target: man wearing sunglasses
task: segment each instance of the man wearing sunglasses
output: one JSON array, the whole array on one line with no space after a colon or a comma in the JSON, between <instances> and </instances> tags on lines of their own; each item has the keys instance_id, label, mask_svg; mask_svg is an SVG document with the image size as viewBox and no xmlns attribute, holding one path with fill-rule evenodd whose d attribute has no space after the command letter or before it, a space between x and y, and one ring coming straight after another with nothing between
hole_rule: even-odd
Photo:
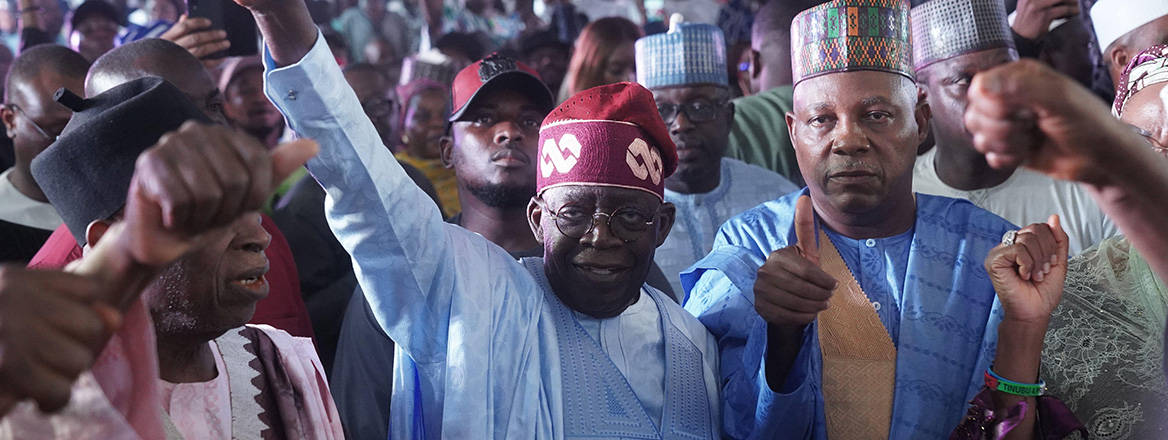
<instances>
[{"instance_id":1,"label":"man wearing sunglasses","mask_svg":"<svg viewBox=\"0 0 1168 440\"><path fill-rule=\"evenodd\" d=\"M29 49L14 61L6 83L4 105L0 109L0 116L14 145L15 165L0 175L0 244L0 262L28 262L62 220L33 178L29 168L31 161L54 141L73 113L52 99L54 92L61 87L82 90L89 63L77 53L61 46L47 45Z\"/></svg>"},{"instance_id":2,"label":"man wearing sunglasses","mask_svg":"<svg viewBox=\"0 0 1168 440\"><path fill-rule=\"evenodd\" d=\"M717 230L723 223L739 213L798 189L794 184L774 172L730 158L724 158L734 117L734 105L729 102L730 92L727 83L724 37L720 29L713 25L675 22L669 32L645 37L636 42L638 82L652 91L659 112L677 149L679 159L677 171L665 181L665 199L677 207L677 220L668 238L656 254L655 260L669 278L675 292L683 292L679 274L711 251Z\"/></svg>"}]
</instances>

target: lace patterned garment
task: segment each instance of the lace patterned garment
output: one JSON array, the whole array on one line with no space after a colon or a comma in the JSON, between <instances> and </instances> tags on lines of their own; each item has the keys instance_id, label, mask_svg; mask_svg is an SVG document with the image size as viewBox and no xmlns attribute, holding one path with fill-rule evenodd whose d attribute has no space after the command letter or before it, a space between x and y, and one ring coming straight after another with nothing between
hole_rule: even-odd
<instances>
[{"instance_id":1,"label":"lace patterned garment","mask_svg":"<svg viewBox=\"0 0 1168 440\"><path fill-rule=\"evenodd\" d=\"M1049 393L1063 401L1088 428L1091 438L1107 440L1168 438L1168 385L1162 365L1164 351L1165 319L1168 308L1168 291L1162 282L1158 282L1145 262L1124 237L1113 237L1071 259L1064 295L1052 318L1043 349L1041 375L1049 386Z\"/></svg>"}]
</instances>

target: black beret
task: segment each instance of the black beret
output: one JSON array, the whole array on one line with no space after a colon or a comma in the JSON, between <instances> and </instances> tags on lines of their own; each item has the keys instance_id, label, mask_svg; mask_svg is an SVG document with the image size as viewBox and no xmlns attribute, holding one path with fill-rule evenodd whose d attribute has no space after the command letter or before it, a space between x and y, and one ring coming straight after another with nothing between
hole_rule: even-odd
<instances>
[{"instance_id":1,"label":"black beret","mask_svg":"<svg viewBox=\"0 0 1168 440\"><path fill-rule=\"evenodd\" d=\"M157 142L162 135L178 129L185 121L192 120L209 123L209 119L178 88L158 77L144 77L120 85L90 99L83 99L65 89L58 90L55 98L75 112L58 139L31 162L31 173L50 202L59 213L79 244L86 244L85 232L90 222L110 218L124 206L138 155Z\"/></svg>"}]
</instances>

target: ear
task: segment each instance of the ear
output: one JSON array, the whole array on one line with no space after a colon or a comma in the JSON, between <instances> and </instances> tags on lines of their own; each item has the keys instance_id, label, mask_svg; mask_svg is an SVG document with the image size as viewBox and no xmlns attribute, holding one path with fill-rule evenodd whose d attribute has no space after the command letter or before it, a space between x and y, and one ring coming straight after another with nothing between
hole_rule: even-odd
<instances>
[{"instance_id":1,"label":"ear","mask_svg":"<svg viewBox=\"0 0 1168 440\"><path fill-rule=\"evenodd\" d=\"M93 248L110 228L113 224L111 222L104 220L95 220L87 226L85 234L86 242L86 247Z\"/></svg>"},{"instance_id":2,"label":"ear","mask_svg":"<svg viewBox=\"0 0 1168 440\"><path fill-rule=\"evenodd\" d=\"M659 247L665 242L671 230L676 218L676 208L672 203L666 202L663 203L659 212L656 224L657 239L656 246Z\"/></svg>"},{"instance_id":3,"label":"ear","mask_svg":"<svg viewBox=\"0 0 1168 440\"><path fill-rule=\"evenodd\" d=\"M750 64L749 71L751 79L758 79L761 74L761 68L762 64L761 55L759 51L750 48L750 54L749 58Z\"/></svg>"},{"instance_id":4,"label":"ear","mask_svg":"<svg viewBox=\"0 0 1168 440\"><path fill-rule=\"evenodd\" d=\"M1117 72L1121 73L1126 69L1127 65L1131 58L1131 55L1125 45L1117 43L1113 43L1111 50L1107 52L1105 56L1110 63L1112 72ZM1118 76L1112 79L1118 82L1119 80Z\"/></svg>"},{"instance_id":5,"label":"ear","mask_svg":"<svg viewBox=\"0 0 1168 440\"><path fill-rule=\"evenodd\" d=\"M918 143L924 142L929 135L929 122L931 119L931 108L928 103L927 99L928 95L924 87L917 85L918 95L918 99L915 111L915 118L918 125Z\"/></svg>"},{"instance_id":6,"label":"ear","mask_svg":"<svg viewBox=\"0 0 1168 440\"><path fill-rule=\"evenodd\" d=\"M448 169L452 169L454 165L453 162L453 140L451 136L447 135L442 137L440 140L440 160L444 167Z\"/></svg>"},{"instance_id":7,"label":"ear","mask_svg":"<svg viewBox=\"0 0 1168 440\"><path fill-rule=\"evenodd\" d=\"M789 137L793 140L795 136L794 135L795 116L793 112L785 112L785 119L788 130Z\"/></svg>"},{"instance_id":8,"label":"ear","mask_svg":"<svg viewBox=\"0 0 1168 440\"><path fill-rule=\"evenodd\" d=\"M537 242L542 246L544 242L543 232L541 224L542 218L542 207L537 202L537 198L533 197L529 202L527 209L527 216L530 228Z\"/></svg>"},{"instance_id":9,"label":"ear","mask_svg":"<svg viewBox=\"0 0 1168 440\"><path fill-rule=\"evenodd\" d=\"M16 134L16 124L15 119L16 115L14 110L9 105L0 106L0 117L6 130L6 134L8 138L13 139Z\"/></svg>"}]
</instances>

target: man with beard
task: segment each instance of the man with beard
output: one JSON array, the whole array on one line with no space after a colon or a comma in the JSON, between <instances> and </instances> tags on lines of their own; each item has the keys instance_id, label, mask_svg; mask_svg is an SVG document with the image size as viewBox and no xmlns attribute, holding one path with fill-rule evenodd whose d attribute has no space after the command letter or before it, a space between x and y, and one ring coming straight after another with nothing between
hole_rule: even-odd
<instances>
[{"instance_id":1,"label":"man with beard","mask_svg":"<svg viewBox=\"0 0 1168 440\"><path fill-rule=\"evenodd\" d=\"M299 133L320 140L327 148L307 166L329 194L328 222L353 259L362 289L383 330L397 343L390 430L393 437L474 438L601 436L655 438L667 433L696 438L718 438L719 404L714 343L701 325L658 290L644 284L656 247L665 240L673 219L673 206L663 201L664 181L676 166L676 152L647 89L626 82L590 89L552 111L539 131L538 154L527 157L536 166L536 196L528 203L528 222L546 256L516 262L505 250L479 235L445 223L382 147L375 144L376 132L357 112L353 93L335 86L339 74L301 1L243 1L257 19L272 58L266 80L269 95ZM456 120L476 116L465 125L466 133L488 131L508 114L526 113L518 100L488 101L479 114L465 107L466 99L455 98ZM530 70L497 58L470 72L473 83L518 83L544 88ZM504 142L494 142L489 150L464 154L494 180L523 163L516 152L497 153ZM550 101L530 103L546 110ZM492 90L476 87L481 95Z\"/></svg>"},{"instance_id":2,"label":"man with beard","mask_svg":"<svg viewBox=\"0 0 1168 440\"><path fill-rule=\"evenodd\" d=\"M729 101L730 93L726 78L725 45L721 30L710 24L674 23L669 32L645 37L635 42L638 82L653 92L659 113L669 128L671 138L678 147L679 162L677 172L666 180L665 199L677 207L677 220L667 240L658 250L655 259L665 272L675 292L682 292L679 274L711 251L716 231L726 220L761 203L798 189L789 181L771 171L730 158L724 158L735 108Z\"/></svg>"},{"instance_id":3,"label":"man with beard","mask_svg":"<svg viewBox=\"0 0 1168 440\"><path fill-rule=\"evenodd\" d=\"M61 225L61 218L55 209L50 205L31 174L30 168L32 160L53 142L73 113L52 99L53 94L58 88L65 87L81 90L90 64L78 54L62 46L46 45L28 49L15 61L6 81L4 104L0 109L0 115L13 146L16 160L14 166L0 174L0 243L0 260L25 263L33 257L55 228Z\"/></svg>"},{"instance_id":4,"label":"man with beard","mask_svg":"<svg viewBox=\"0 0 1168 440\"><path fill-rule=\"evenodd\" d=\"M1078 183L1057 180L1024 168L991 168L984 155L974 150L972 135L964 128L963 115L968 104L967 91L974 74L1017 59L1004 5L998 0L932 0L912 9L914 64L919 84L928 94L936 147L917 158L913 178L913 188L915 192L969 200L976 205L1019 225L1044 221L1050 214L1058 214L1070 239L1070 251L1073 256L1119 231Z\"/></svg>"},{"instance_id":5,"label":"man with beard","mask_svg":"<svg viewBox=\"0 0 1168 440\"><path fill-rule=\"evenodd\" d=\"M785 116L808 189L763 204L725 223L711 253L681 278L691 288L686 306L718 339L721 356L726 434L733 438L944 438L960 423L973 396L988 395L994 415L1036 406L1032 398L1001 391L999 377L1024 385L1029 397L1037 389L1038 360L1046 324L1063 286L1044 281L1046 275L1065 268L1066 239L1055 219L1017 231L1010 223L965 201L912 193L912 168L917 147L927 134L928 106L913 79L907 0L835 0L799 13L792 26L794 108ZM1026 294L994 299L997 283L1024 286ZM1033 433L1034 411L1023 411L1016 420L1018 433ZM983 383L995 385L982 394Z\"/></svg>"}]
</instances>

